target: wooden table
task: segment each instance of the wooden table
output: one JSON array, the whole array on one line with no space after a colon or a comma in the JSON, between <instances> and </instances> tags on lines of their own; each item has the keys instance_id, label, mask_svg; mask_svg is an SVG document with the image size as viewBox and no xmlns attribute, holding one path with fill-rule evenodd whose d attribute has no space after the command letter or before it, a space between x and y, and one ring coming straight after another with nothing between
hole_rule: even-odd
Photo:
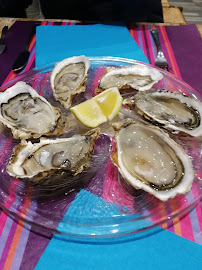
<instances>
[{"instance_id":1,"label":"wooden table","mask_svg":"<svg viewBox=\"0 0 202 270\"><path fill-rule=\"evenodd\" d=\"M15 22L20 20L21 21L31 21L33 20L38 21L36 20L41 21L41 19L27 18L6 18L0 17L0 33L3 27L3 26L8 25L8 27L11 27ZM176 19L173 23L169 22L162 24L165 25L182 25L187 23L179 23L179 18L178 20L176 15ZM202 38L202 24L196 24L197 27L200 33L200 34ZM55 19L51 21L53 21L68 22L68 20L55 20ZM45 21L50 21L52 20L50 19L42 19ZM148 23L142 23L145 24L150 24ZM167 16L170 14L165 15ZM171 10L168 11L171 12ZM151 23L154 24L156 23Z\"/></svg>"}]
</instances>

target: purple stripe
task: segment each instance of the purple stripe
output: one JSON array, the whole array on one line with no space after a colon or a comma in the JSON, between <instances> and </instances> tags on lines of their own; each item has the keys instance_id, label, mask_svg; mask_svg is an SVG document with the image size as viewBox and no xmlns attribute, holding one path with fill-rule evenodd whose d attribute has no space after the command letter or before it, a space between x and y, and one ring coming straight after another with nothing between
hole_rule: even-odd
<instances>
[{"instance_id":1,"label":"purple stripe","mask_svg":"<svg viewBox=\"0 0 202 270\"><path fill-rule=\"evenodd\" d=\"M48 244L51 239L52 235L45 237L39 233L37 232L36 234L34 231L30 231L27 244L25 248L24 254L22 259L20 269L24 270L25 269L34 269L40 258L46 248ZM34 254L33 252L34 249Z\"/></svg>"},{"instance_id":2,"label":"purple stripe","mask_svg":"<svg viewBox=\"0 0 202 270\"><path fill-rule=\"evenodd\" d=\"M165 202L165 209L167 216L171 215L169 214L172 213L172 208L171 210L170 202L169 201ZM169 220L171 221L167 222L167 226L168 230L174 233L175 233L175 230L173 220Z\"/></svg>"},{"instance_id":3,"label":"purple stripe","mask_svg":"<svg viewBox=\"0 0 202 270\"><path fill-rule=\"evenodd\" d=\"M27 224L25 224L22 230L20 237L15 253L12 264L10 269L15 270L19 269L21 264L25 249L28 239L30 232L31 226ZM30 206L30 209L32 209L31 213L35 213L37 206L36 202L32 202ZM29 220L31 221L33 220L33 216L30 216Z\"/></svg>"},{"instance_id":4,"label":"purple stripe","mask_svg":"<svg viewBox=\"0 0 202 270\"><path fill-rule=\"evenodd\" d=\"M17 247L17 249L14 256L12 264L10 268L10 269L15 270L21 269L20 268L20 266L26 245L27 241L30 231L31 226L26 224L23 228L21 234ZM19 250L20 248L20 252Z\"/></svg>"},{"instance_id":5,"label":"purple stripe","mask_svg":"<svg viewBox=\"0 0 202 270\"><path fill-rule=\"evenodd\" d=\"M0 158L0 162L3 162L5 157L3 156L5 155L2 155L4 152L5 145L7 141L7 138L5 136L1 136L0 141L1 139L0 143L1 141L0 146L1 155Z\"/></svg>"},{"instance_id":6,"label":"purple stripe","mask_svg":"<svg viewBox=\"0 0 202 270\"><path fill-rule=\"evenodd\" d=\"M140 27L138 24L137 28L138 32L139 46L143 52L143 47L141 33Z\"/></svg>"},{"instance_id":7,"label":"purple stripe","mask_svg":"<svg viewBox=\"0 0 202 270\"><path fill-rule=\"evenodd\" d=\"M35 68L35 58L34 60L30 67L30 70L34 68Z\"/></svg>"},{"instance_id":8,"label":"purple stripe","mask_svg":"<svg viewBox=\"0 0 202 270\"><path fill-rule=\"evenodd\" d=\"M189 84L197 91L202 95L202 85L201 81L202 67L202 41L196 25L188 25L182 26L169 26L165 27L166 31L174 53L177 63L181 73L182 78Z\"/></svg>"},{"instance_id":9,"label":"purple stripe","mask_svg":"<svg viewBox=\"0 0 202 270\"><path fill-rule=\"evenodd\" d=\"M18 223L16 220L12 223L12 224L10 232L6 242L6 244L3 252L2 255L0 262L0 269L4 267L8 254L10 250L11 245L13 240L13 238L15 234Z\"/></svg>"},{"instance_id":10,"label":"purple stripe","mask_svg":"<svg viewBox=\"0 0 202 270\"><path fill-rule=\"evenodd\" d=\"M192 227L194 239L196 243L201 244L202 244L202 238L200 230L199 221L197 215L195 207L193 210L189 211L190 219ZM194 198L193 197L192 191L190 191L186 196L188 203L189 203L193 202Z\"/></svg>"},{"instance_id":11,"label":"purple stripe","mask_svg":"<svg viewBox=\"0 0 202 270\"><path fill-rule=\"evenodd\" d=\"M143 28L143 34L145 41L145 45L147 53L147 57L149 61L150 64L151 62L151 58L150 54L149 47L147 39L146 32L147 31L144 25L142 26Z\"/></svg>"}]
</instances>

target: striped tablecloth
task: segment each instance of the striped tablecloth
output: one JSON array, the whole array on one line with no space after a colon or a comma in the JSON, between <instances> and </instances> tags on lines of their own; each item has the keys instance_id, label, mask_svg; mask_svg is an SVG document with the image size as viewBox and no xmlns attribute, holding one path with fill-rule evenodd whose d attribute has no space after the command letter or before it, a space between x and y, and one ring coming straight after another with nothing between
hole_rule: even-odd
<instances>
[{"instance_id":1,"label":"striped tablecloth","mask_svg":"<svg viewBox=\"0 0 202 270\"><path fill-rule=\"evenodd\" d=\"M158 55L149 31L153 27L158 28L160 33L160 40L164 54L168 60L170 68L170 72L182 79L189 84L202 95L202 83L201 79L202 69L202 44L200 36L195 25L177 26L165 26L129 25L128 28L131 35L143 51L146 56L149 60L151 64L154 64L154 58ZM31 226L8 216L5 212L1 211L0 214L0 269L33 269L37 263L43 252L51 239L52 235L47 233L46 237L38 232L32 230ZM12 61L23 48L32 26L34 22L17 22L11 28L9 32L15 34L8 36L8 41L10 46L10 50L0 56L0 84L4 84L13 79L16 75L11 71ZM201 211L202 204L200 201L191 212L187 214L170 221L166 224L162 225L163 228L199 244L202 244L202 209ZM22 72L27 71L35 66L36 46L36 36L35 34L29 46L30 56L29 61L26 67ZM7 202L7 207L11 206L15 201L15 196ZM24 206L29 207L31 203L29 199L24 199ZM53 22L43 22L42 20L41 25L53 25ZM73 23L61 23L64 25Z\"/></svg>"}]
</instances>

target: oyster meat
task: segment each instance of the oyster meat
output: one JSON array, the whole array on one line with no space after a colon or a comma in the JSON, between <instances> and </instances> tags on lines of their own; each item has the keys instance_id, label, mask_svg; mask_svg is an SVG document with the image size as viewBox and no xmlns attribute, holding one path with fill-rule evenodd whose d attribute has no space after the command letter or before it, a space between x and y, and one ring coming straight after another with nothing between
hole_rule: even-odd
<instances>
[{"instance_id":1,"label":"oyster meat","mask_svg":"<svg viewBox=\"0 0 202 270\"><path fill-rule=\"evenodd\" d=\"M56 64L55 67L52 72L50 78L51 86L55 99L59 101L65 108L69 108L71 106L72 102L76 96L78 94L85 91L85 82L87 78L88 72L90 66L90 62L88 58L85 56L76 56L74 57L68 58Z\"/></svg>"},{"instance_id":2,"label":"oyster meat","mask_svg":"<svg viewBox=\"0 0 202 270\"><path fill-rule=\"evenodd\" d=\"M145 66L140 64L136 64L136 65L118 68L107 68L103 77L100 79L99 84L97 91L98 92L105 90L112 87L118 87L118 88L121 93L126 92L128 92L132 90L137 90L141 91L148 90L155 84L163 78L163 74L158 70L154 68Z\"/></svg>"},{"instance_id":3,"label":"oyster meat","mask_svg":"<svg viewBox=\"0 0 202 270\"><path fill-rule=\"evenodd\" d=\"M59 119L61 115L59 109L52 106L46 99L41 96L30 86L24 82L18 82L11 87L0 93L0 121L5 125L12 130L14 138L26 139L31 138L37 138L43 135L57 135L65 133L59 125Z\"/></svg>"},{"instance_id":4,"label":"oyster meat","mask_svg":"<svg viewBox=\"0 0 202 270\"><path fill-rule=\"evenodd\" d=\"M163 91L151 91L139 92L134 96L128 99L124 100L123 104L128 106L136 111L145 118L149 120L155 124L158 124L169 130L180 131L188 134L197 137L202 135L202 103L198 99L186 96L180 92L171 92Z\"/></svg>"},{"instance_id":5,"label":"oyster meat","mask_svg":"<svg viewBox=\"0 0 202 270\"><path fill-rule=\"evenodd\" d=\"M194 177L194 171L189 157L178 144L169 137L169 135L157 127L153 126L149 126L129 121L121 124L115 124L114 127L117 131L115 138L116 144L116 152L112 154L112 159L119 170L124 179L133 186L138 189L142 189L152 194L160 200L165 201L179 194L184 194L188 192L192 184Z\"/></svg>"},{"instance_id":6,"label":"oyster meat","mask_svg":"<svg viewBox=\"0 0 202 270\"><path fill-rule=\"evenodd\" d=\"M7 167L8 174L14 177L19 178L31 178L37 176L37 181L53 173L57 170L63 170L68 171L74 175L75 175L83 171L83 169L89 167L89 162L94 150L94 145L95 141L99 134L99 129L94 129L84 135L76 135L70 138L51 139L47 139L41 138L39 143L35 143L23 141L14 148L12 156Z\"/></svg>"}]
</instances>

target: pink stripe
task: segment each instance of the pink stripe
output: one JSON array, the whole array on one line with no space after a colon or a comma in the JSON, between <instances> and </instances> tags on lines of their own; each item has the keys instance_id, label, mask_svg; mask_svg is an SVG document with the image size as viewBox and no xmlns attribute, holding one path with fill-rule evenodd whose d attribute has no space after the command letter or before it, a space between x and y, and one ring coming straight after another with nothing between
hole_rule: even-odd
<instances>
[{"instance_id":1,"label":"pink stripe","mask_svg":"<svg viewBox=\"0 0 202 270\"><path fill-rule=\"evenodd\" d=\"M193 232L190 216L188 211L188 215L187 213L186 216L181 217L180 222L180 224L182 236L183 237L191 241L195 241L193 233Z\"/></svg>"},{"instance_id":2,"label":"pink stripe","mask_svg":"<svg viewBox=\"0 0 202 270\"><path fill-rule=\"evenodd\" d=\"M6 84L10 79L13 74L13 71L11 70L7 77L4 81L2 85Z\"/></svg>"},{"instance_id":3,"label":"pink stripe","mask_svg":"<svg viewBox=\"0 0 202 270\"><path fill-rule=\"evenodd\" d=\"M62 26L66 25L66 22L62 22L61 26L62 24Z\"/></svg>"},{"instance_id":4,"label":"pink stripe","mask_svg":"<svg viewBox=\"0 0 202 270\"><path fill-rule=\"evenodd\" d=\"M154 54L153 53L152 46L149 33L148 27L149 26L145 25L147 41L148 43L149 50L151 62L152 65L156 64L155 63Z\"/></svg>"},{"instance_id":5,"label":"pink stripe","mask_svg":"<svg viewBox=\"0 0 202 270\"><path fill-rule=\"evenodd\" d=\"M139 43L138 32L137 27L136 25L134 29L130 29L133 39L135 40L139 47Z\"/></svg>"},{"instance_id":6,"label":"pink stripe","mask_svg":"<svg viewBox=\"0 0 202 270\"><path fill-rule=\"evenodd\" d=\"M199 189L197 183L193 183L192 187L192 191L194 199L197 199L199 196ZM200 160L200 158L197 154L197 156L193 156L194 160ZM196 178L198 178L198 171L197 174ZM198 144L196 147L200 147ZM198 180L199 179L195 180L198 181Z\"/></svg>"},{"instance_id":7,"label":"pink stripe","mask_svg":"<svg viewBox=\"0 0 202 270\"><path fill-rule=\"evenodd\" d=\"M146 57L148 58L146 47L145 42L143 30L143 26L141 24L140 26L140 30L142 42L143 51Z\"/></svg>"},{"instance_id":8,"label":"pink stripe","mask_svg":"<svg viewBox=\"0 0 202 270\"><path fill-rule=\"evenodd\" d=\"M135 40L139 46L139 40L137 27L135 27L135 29L133 31Z\"/></svg>"},{"instance_id":9,"label":"pink stripe","mask_svg":"<svg viewBox=\"0 0 202 270\"><path fill-rule=\"evenodd\" d=\"M2 211L0 217L0 237L2 233L8 217L8 214L6 212ZM11 205L15 200L15 196L11 197L5 201L4 206L5 204L5 207L9 209Z\"/></svg>"},{"instance_id":10,"label":"pink stripe","mask_svg":"<svg viewBox=\"0 0 202 270\"><path fill-rule=\"evenodd\" d=\"M201 234L202 236L202 222L201 223L200 221L202 221L202 215L200 204L201 203L197 203L195 207L196 212L197 216L197 217L199 221L199 225Z\"/></svg>"}]
</instances>

